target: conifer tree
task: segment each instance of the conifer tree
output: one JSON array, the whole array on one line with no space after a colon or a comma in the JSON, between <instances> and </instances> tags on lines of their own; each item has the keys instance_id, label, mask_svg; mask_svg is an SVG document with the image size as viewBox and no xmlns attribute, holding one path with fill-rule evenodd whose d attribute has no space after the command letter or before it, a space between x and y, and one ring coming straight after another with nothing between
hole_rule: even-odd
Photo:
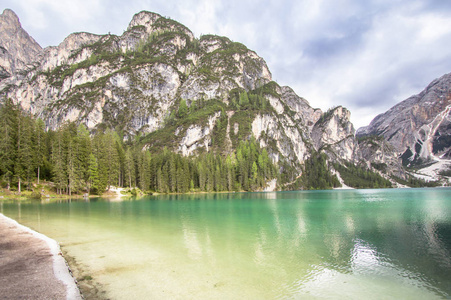
<instances>
[{"instance_id":1,"label":"conifer tree","mask_svg":"<svg viewBox=\"0 0 451 300\"><path fill-rule=\"evenodd\" d=\"M66 167L67 177L67 194L70 196L73 190L76 190L77 180L79 176L77 166L77 153L78 147L76 137L71 127L73 127L72 123L67 126L63 127L63 140L65 152Z\"/></svg>"},{"instance_id":2,"label":"conifer tree","mask_svg":"<svg viewBox=\"0 0 451 300\"><path fill-rule=\"evenodd\" d=\"M79 177L79 188L85 188L89 194L89 170L90 170L89 166L91 162L92 146L91 142L91 138L88 130L85 125L81 124L77 127L77 162L78 166L77 166Z\"/></svg>"},{"instance_id":3,"label":"conifer tree","mask_svg":"<svg viewBox=\"0 0 451 300\"><path fill-rule=\"evenodd\" d=\"M27 182L27 189L31 189L32 185L32 181L35 176L35 170L37 167L37 163L38 161L36 157L35 126L35 122L30 114L24 114L24 122L23 139L22 150L25 151L24 159L25 167L24 166L25 174L25 178Z\"/></svg>"},{"instance_id":4,"label":"conifer tree","mask_svg":"<svg viewBox=\"0 0 451 300\"><path fill-rule=\"evenodd\" d=\"M92 141L93 147L93 153L95 156L97 163L98 172L99 184L98 183L99 194L102 194L106 189L108 185L108 161L106 147L106 139L104 133L98 132L94 137Z\"/></svg>"},{"instance_id":5,"label":"conifer tree","mask_svg":"<svg viewBox=\"0 0 451 300\"><path fill-rule=\"evenodd\" d=\"M16 149L17 119L17 110L13 103L10 99L6 99L2 107L0 107L0 173L5 181L7 182L7 188L9 191L14 172L14 166L15 160L17 153Z\"/></svg>"},{"instance_id":6,"label":"conifer tree","mask_svg":"<svg viewBox=\"0 0 451 300\"><path fill-rule=\"evenodd\" d=\"M116 149L118 157L118 186L122 187L124 186L125 170L125 151L123 145L122 139L119 137L117 137L116 142Z\"/></svg>"},{"instance_id":7,"label":"conifer tree","mask_svg":"<svg viewBox=\"0 0 451 300\"><path fill-rule=\"evenodd\" d=\"M119 156L118 151L117 142L119 138L116 132L114 132L111 130L107 130L104 143L106 146L106 155L107 155L106 159L108 163L107 167L108 171L107 170L108 179L107 186L108 190L111 185L117 185L118 181L119 181L120 169Z\"/></svg>"},{"instance_id":8,"label":"conifer tree","mask_svg":"<svg viewBox=\"0 0 451 300\"><path fill-rule=\"evenodd\" d=\"M42 119L38 118L35 123L35 155L37 170L37 184L39 184L40 180L41 167L43 167L45 160L46 151L45 136L45 125Z\"/></svg>"},{"instance_id":9,"label":"conifer tree","mask_svg":"<svg viewBox=\"0 0 451 300\"><path fill-rule=\"evenodd\" d=\"M177 184L177 174L175 158L171 151L170 153L169 151L168 158L169 156L168 163L168 171L169 185L169 189L171 193L176 192Z\"/></svg>"},{"instance_id":10,"label":"conifer tree","mask_svg":"<svg viewBox=\"0 0 451 300\"><path fill-rule=\"evenodd\" d=\"M33 130L33 122L31 118L20 110L18 108L17 129L17 135L16 144L17 154L16 159L14 165L14 174L17 180L18 186L18 192L21 193L21 185L25 179L28 183L28 187L30 185L35 164L33 144L32 142Z\"/></svg>"},{"instance_id":11,"label":"conifer tree","mask_svg":"<svg viewBox=\"0 0 451 300\"><path fill-rule=\"evenodd\" d=\"M239 98L240 96L239 105L241 106L245 106L249 104L249 100L248 95L246 91L245 91L241 93L240 92Z\"/></svg>"},{"instance_id":12,"label":"conifer tree","mask_svg":"<svg viewBox=\"0 0 451 300\"><path fill-rule=\"evenodd\" d=\"M63 155L63 147L62 134L61 129L56 132L54 140L52 144L52 152L51 159L53 167L52 172L53 178L55 185L58 194L62 194L62 191L66 184L67 179L65 169L65 163Z\"/></svg>"},{"instance_id":13,"label":"conifer tree","mask_svg":"<svg viewBox=\"0 0 451 300\"><path fill-rule=\"evenodd\" d=\"M234 187L234 183L235 173L234 167L235 162L234 155L233 153L226 157L226 168L227 176L226 174L227 189L228 191L232 191Z\"/></svg>"},{"instance_id":14,"label":"conifer tree","mask_svg":"<svg viewBox=\"0 0 451 300\"><path fill-rule=\"evenodd\" d=\"M88 170L87 175L88 173L88 193L92 193L97 194L100 192L99 187L99 183L98 168L97 161L93 153L89 155Z\"/></svg>"},{"instance_id":15,"label":"conifer tree","mask_svg":"<svg viewBox=\"0 0 451 300\"><path fill-rule=\"evenodd\" d=\"M178 111L178 117L181 118L185 117L188 111L188 106L187 108L186 100L182 99L181 99Z\"/></svg>"},{"instance_id":16,"label":"conifer tree","mask_svg":"<svg viewBox=\"0 0 451 300\"><path fill-rule=\"evenodd\" d=\"M145 191L149 189L150 187L150 158L151 160L150 153L147 151L143 151L145 152L141 152L139 168L140 180L140 186L141 190Z\"/></svg>"},{"instance_id":17,"label":"conifer tree","mask_svg":"<svg viewBox=\"0 0 451 300\"><path fill-rule=\"evenodd\" d=\"M125 153L124 168L124 169L126 181L130 189L132 188L132 185L135 186L135 164L133 158L132 151L128 147Z\"/></svg>"},{"instance_id":18,"label":"conifer tree","mask_svg":"<svg viewBox=\"0 0 451 300\"><path fill-rule=\"evenodd\" d=\"M257 165L255 161L253 161L251 171L252 177L252 181L253 189L255 189L258 185L258 169Z\"/></svg>"}]
</instances>

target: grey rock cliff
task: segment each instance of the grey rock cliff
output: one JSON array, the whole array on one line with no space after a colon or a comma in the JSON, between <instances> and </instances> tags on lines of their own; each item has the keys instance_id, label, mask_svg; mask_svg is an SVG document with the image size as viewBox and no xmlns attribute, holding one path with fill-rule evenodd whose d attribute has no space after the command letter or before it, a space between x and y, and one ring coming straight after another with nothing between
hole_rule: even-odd
<instances>
[{"instance_id":1,"label":"grey rock cliff","mask_svg":"<svg viewBox=\"0 0 451 300\"><path fill-rule=\"evenodd\" d=\"M391 144L381 137L368 137L366 138L362 138L359 142L359 146L361 155L363 159L368 165L384 174L393 175L399 178L407 179L406 175L407 175L398 156L397 152Z\"/></svg>"},{"instance_id":2,"label":"grey rock cliff","mask_svg":"<svg viewBox=\"0 0 451 300\"><path fill-rule=\"evenodd\" d=\"M412 161L418 158L430 158L431 156L444 157L450 157L451 141L451 118L450 114L451 108L451 74L447 74L435 80L424 90L420 94L412 96L396 105L386 112L377 116L368 126L358 130L357 135L361 137L368 136L383 136L394 148L397 153L409 156L408 159Z\"/></svg>"},{"instance_id":3,"label":"grey rock cliff","mask_svg":"<svg viewBox=\"0 0 451 300\"><path fill-rule=\"evenodd\" d=\"M19 19L13 11L6 8L0 16L0 80L13 76L20 70L25 68L29 64L35 61L39 53L41 53L42 49L38 43L31 37L28 34L21 26Z\"/></svg>"},{"instance_id":4,"label":"grey rock cliff","mask_svg":"<svg viewBox=\"0 0 451 300\"><path fill-rule=\"evenodd\" d=\"M127 30L122 36L108 35L96 35L88 33L76 33L69 35L58 47L48 47L35 55L35 68L27 73L2 83L0 89L5 96L10 97L25 109L44 119L49 128L56 129L63 121L78 121L87 125L90 130L101 124L112 127L120 125L128 132L132 134L138 131L148 133L162 127L164 119L168 117L170 109L180 97L189 101L216 99L226 99L230 90L235 88L252 89L271 81L271 74L264 60L243 45L231 42L227 37L206 36L197 41L191 32L183 25L154 13L142 12L134 16ZM215 49L209 47L212 43L216 44Z\"/></svg>"},{"instance_id":5,"label":"grey rock cliff","mask_svg":"<svg viewBox=\"0 0 451 300\"><path fill-rule=\"evenodd\" d=\"M355 130L353 125L350 120L350 111L340 105L322 115L321 119L317 121L312 130L312 138L316 151L322 150L326 151L330 157L336 160L343 160L355 162L359 162L360 158L361 158L358 144L355 137Z\"/></svg>"}]
</instances>

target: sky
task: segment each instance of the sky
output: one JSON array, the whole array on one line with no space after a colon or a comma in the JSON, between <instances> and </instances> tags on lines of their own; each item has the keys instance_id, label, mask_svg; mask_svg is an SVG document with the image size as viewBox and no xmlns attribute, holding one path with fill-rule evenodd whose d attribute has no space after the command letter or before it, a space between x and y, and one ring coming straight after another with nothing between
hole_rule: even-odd
<instances>
[{"instance_id":1,"label":"sky","mask_svg":"<svg viewBox=\"0 0 451 300\"><path fill-rule=\"evenodd\" d=\"M59 45L69 33L84 31L99 34L123 34L134 14L144 10L155 12L184 24L198 37L203 34L215 34L228 37L234 41L242 43L265 59L275 81L282 86L288 85L300 96L306 99L312 107L324 110L341 105L351 110L351 119L356 129L369 124L374 117L407 98L422 91L432 81L451 71L451 1L447 0L231 0L126 0L2 0L0 9L10 8L18 15L23 28L43 47Z\"/></svg>"}]
</instances>

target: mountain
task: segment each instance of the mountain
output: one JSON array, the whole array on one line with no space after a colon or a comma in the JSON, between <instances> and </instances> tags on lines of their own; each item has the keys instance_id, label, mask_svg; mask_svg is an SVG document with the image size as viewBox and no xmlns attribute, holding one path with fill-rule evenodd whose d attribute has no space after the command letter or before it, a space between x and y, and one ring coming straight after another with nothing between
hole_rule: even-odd
<instances>
[{"instance_id":1,"label":"mountain","mask_svg":"<svg viewBox=\"0 0 451 300\"><path fill-rule=\"evenodd\" d=\"M87 33L76 33L69 35L59 46L45 48L37 59L37 65L23 75L18 74L9 83L9 96L21 103L21 107L46 120L48 128L56 128L61 122L78 120L86 124L90 130L100 125L115 127L119 126L129 133L143 132L148 133L161 128L169 110L181 99L187 100L189 106L192 101L202 99L217 99L226 100L229 91L235 88L250 90L271 81L271 74L263 60L243 45L231 42L228 38L212 36L204 36L199 40L184 26L174 21L153 13L143 12L134 16L127 30L122 36L108 35L95 35Z\"/></svg>"},{"instance_id":2,"label":"mountain","mask_svg":"<svg viewBox=\"0 0 451 300\"><path fill-rule=\"evenodd\" d=\"M23 30L16 14L12 10L6 9L0 16L0 42L1 40L0 49L0 81L13 75L19 70L25 68L27 64L31 63L35 60L37 56L42 50L39 44Z\"/></svg>"},{"instance_id":3,"label":"mountain","mask_svg":"<svg viewBox=\"0 0 451 300\"><path fill-rule=\"evenodd\" d=\"M98 35L82 32L70 34L60 45L41 49L21 27L17 17L11 10L4 10L1 27L8 25L10 29L0 36L0 46L9 52L0 63L5 75L0 83L0 99L10 99L31 114L44 120L47 129L55 130L67 122L83 123L92 134L110 128L117 131L125 139L138 138L143 148L156 153L165 148L186 156L210 152L227 155L237 149L240 141L253 139L268 152L270 158L279 166L282 188L303 180L313 189L316 180L305 181L306 167L320 177L334 171L333 163L345 163L358 164L365 172L378 171L362 160L362 152L355 136L355 130L350 120L350 112L345 108L338 106L324 113L299 96L289 87L279 86L273 79L265 60L242 44L221 36L205 35L198 38L184 25L155 13L144 11L134 15L126 31L120 36L108 34ZM327 183L321 180L321 187L336 186L331 174ZM13 39L13 32L19 32L23 39ZM327 154L325 159L319 152Z\"/></svg>"},{"instance_id":4,"label":"mountain","mask_svg":"<svg viewBox=\"0 0 451 300\"><path fill-rule=\"evenodd\" d=\"M405 165L410 165L424 161L433 158L451 158L451 73L442 76L429 84L420 94L412 96L396 105L384 113L379 115L372 121L368 127L360 128L356 135L361 138L364 137L375 136L382 137L392 146L395 153L402 157Z\"/></svg>"}]
</instances>

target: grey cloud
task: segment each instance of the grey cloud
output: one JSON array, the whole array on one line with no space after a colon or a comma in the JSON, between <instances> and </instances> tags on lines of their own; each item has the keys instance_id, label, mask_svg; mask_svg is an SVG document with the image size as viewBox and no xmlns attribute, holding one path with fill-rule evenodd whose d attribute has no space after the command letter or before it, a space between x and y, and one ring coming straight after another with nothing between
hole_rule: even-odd
<instances>
[{"instance_id":1,"label":"grey cloud","mask_svg":"<svg viewBox=\"0 0 451 300\"><path fill-rule=\"evenodd\" d=\"M451 11L451 1L441 0L430 0L428 1L423 1L421 8L421 9L438 13L450 13Z\"/></svg>"}]
</instances>

